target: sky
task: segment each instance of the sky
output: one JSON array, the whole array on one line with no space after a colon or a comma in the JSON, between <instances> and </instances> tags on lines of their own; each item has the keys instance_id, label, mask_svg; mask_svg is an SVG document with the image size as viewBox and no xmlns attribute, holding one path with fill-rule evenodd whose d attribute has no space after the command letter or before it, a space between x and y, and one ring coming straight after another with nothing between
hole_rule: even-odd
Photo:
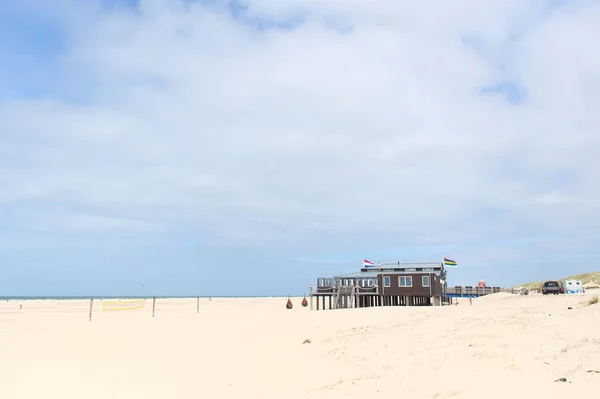
<instances>
[{"instance_id":1,"label":"sky","mask_svg":"<svg viewBox=\"0 0 600 399\"><path fill-rule=\"evenodd\" d=\"M0 295L303 295L317 278L358 271L364 258L377 262L439 261L448 256L460 266L449 270L448 285L474 285L481 279L494 286L511 286L532 280L557 278L600 269L600 58L600 2L543 0L370 1L68 0L2 0L0 10Z\"/></svg>"}]
</instances>

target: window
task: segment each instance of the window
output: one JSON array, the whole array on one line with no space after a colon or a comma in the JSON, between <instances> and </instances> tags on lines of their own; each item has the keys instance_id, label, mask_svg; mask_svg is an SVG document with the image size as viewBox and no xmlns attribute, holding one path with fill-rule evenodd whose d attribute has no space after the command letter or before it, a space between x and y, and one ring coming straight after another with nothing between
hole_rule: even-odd
<instances>
[{"instance_id":1,"label":"window","mask_svg":"<svg viewBox=\"0 0 600 399\"><path fill-rule=\"evenodd\" d=\"M390 276L384 276L384 287L391 287L391 280Z\"/></svg>"},{"instance_id":2,"label":"window","mask_svg":"<svg viewBox=\"0 0 600 399\"><path fill-rule=\"evenodd\" d=\"M373 287L374 285L374 280L372 279L368 279L368 287Z\"/></svg>"},{"instance_id":3,"label":"window","mask_svg":"<svg viewBox=\"0 0 600 399\"><path fill-rule=\"evenodd\" d=\"M429 276L422 276L422 287L429 287L430 285L430 280Z\"/></svg>"},{"instance_id":4,"label":"window","mask_svg":"<svg viewBox=\"0 0 600 399\"><path fill-rule=\"evenodd\" d=\"M399 276L398 280L399 284L399 287L412 287L412 276Z\"/></svg>"},{"instance_id":5,"label":"window","mask_svg":"<svg viewBox=\"0 0 600 399\"><path fill-rule=\"evenodd\" d=\"M321 278L317 279L317 287L320 288L328 288L332 286L332 279L330 278Z\"/></svg>"}]
</instances>

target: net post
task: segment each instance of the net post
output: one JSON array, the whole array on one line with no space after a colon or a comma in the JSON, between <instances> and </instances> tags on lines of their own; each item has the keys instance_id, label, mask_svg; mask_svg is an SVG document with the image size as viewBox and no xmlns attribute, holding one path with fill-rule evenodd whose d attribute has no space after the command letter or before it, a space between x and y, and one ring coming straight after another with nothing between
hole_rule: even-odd
<instances>
[{"instance_id":1,"label":"net post","mask_svg":"<svg viewBox=\"0 0 600 399\"><path fill-rule=\"evenodd\" d=\"M92 315L93 303L93 298L90 298L90 302L89 315L89 320L91 323L92 319Z\"/></svg>"},{"instance_id":2,"label":"net post","mask_svg":"<svg viewBox=\"0 0 600 399\"><path fill-rule=\"evenodd\" d=\"M155 315L155 307L156 297L153 297L153 301L152 316L153 318Z\"/></svg>"},{"instance_id":3,"label":"net post","mask_svg":"<svg viewBox=\"0 0 600 399\"><path fill-rule=\"evenodd\" d=\"M197 313L199 313L199 295L197 298Z\"/></svg>"}]
</instances>

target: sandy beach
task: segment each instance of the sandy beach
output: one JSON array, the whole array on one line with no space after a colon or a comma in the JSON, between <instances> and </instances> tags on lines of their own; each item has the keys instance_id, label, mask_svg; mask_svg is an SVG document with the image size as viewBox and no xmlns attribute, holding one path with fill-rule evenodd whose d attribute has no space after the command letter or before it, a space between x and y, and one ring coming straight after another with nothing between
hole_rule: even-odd
<instances>
[{"instance_id":1,"label":"sandy beach","mask_svg":"<svg viewBox=\"0 0 600 399\"><path fill-rule=\"evenodd\" d=\"M201 299L198 314L195 299L157 299L156 316L152 318L152 299L148 300L143 309L128 311L103 311L101 301L95 300L92 322L88 321L89 301L69 300L4 301L0 303L0 398L189 398L242 396L246 398L347 398L472 398L597 397L600 388L600 305L584 305L598 290L579 296L556 296L496 294L473 300L472 306L466 298L459 305L439 307L396 307L311 311L300 306L301 298L293 298L294 309L285 310L286 298L236 299Z\"/></svg>"}]
</instances>

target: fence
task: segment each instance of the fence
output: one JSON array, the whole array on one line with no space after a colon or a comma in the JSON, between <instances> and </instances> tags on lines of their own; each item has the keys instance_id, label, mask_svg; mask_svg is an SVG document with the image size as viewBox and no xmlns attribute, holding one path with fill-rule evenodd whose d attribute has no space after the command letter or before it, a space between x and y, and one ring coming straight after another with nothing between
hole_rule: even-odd
<instances>
[{"instance_id":1,"label":"fence","mask_svg":"<svg viewBox=\"0 0 600 399\"><path fill-rule=\"evenodd\" d=\"M162 310L176 317L183 312L188 313L200 313L200 307L201 297L197 297L177 298L158 298L154 297L148 298L99 298L79 299L73 298L55 299L5 299L0 302L0 313L5 315L28 314L38 317L51 317L80 314L87 316L89 321L101 314L108 318L113 313L131 312L141 316L148 315L155 317L156 313ZM212 302L212 298L201 298L206 302Z\"/></svg>"},{"instance_id":2,"label":"fence","mask_svg":"<svg viewBox=\"0 0 600 399\"><path fill-rule=\"evenodd\" d=\"M491 287L454 286L456 287L447 287L446 293L450 295L474 295L481 296L500 292L511 293L515 293L515 290L511 288Z\"/></svg>"}]
</instances>

